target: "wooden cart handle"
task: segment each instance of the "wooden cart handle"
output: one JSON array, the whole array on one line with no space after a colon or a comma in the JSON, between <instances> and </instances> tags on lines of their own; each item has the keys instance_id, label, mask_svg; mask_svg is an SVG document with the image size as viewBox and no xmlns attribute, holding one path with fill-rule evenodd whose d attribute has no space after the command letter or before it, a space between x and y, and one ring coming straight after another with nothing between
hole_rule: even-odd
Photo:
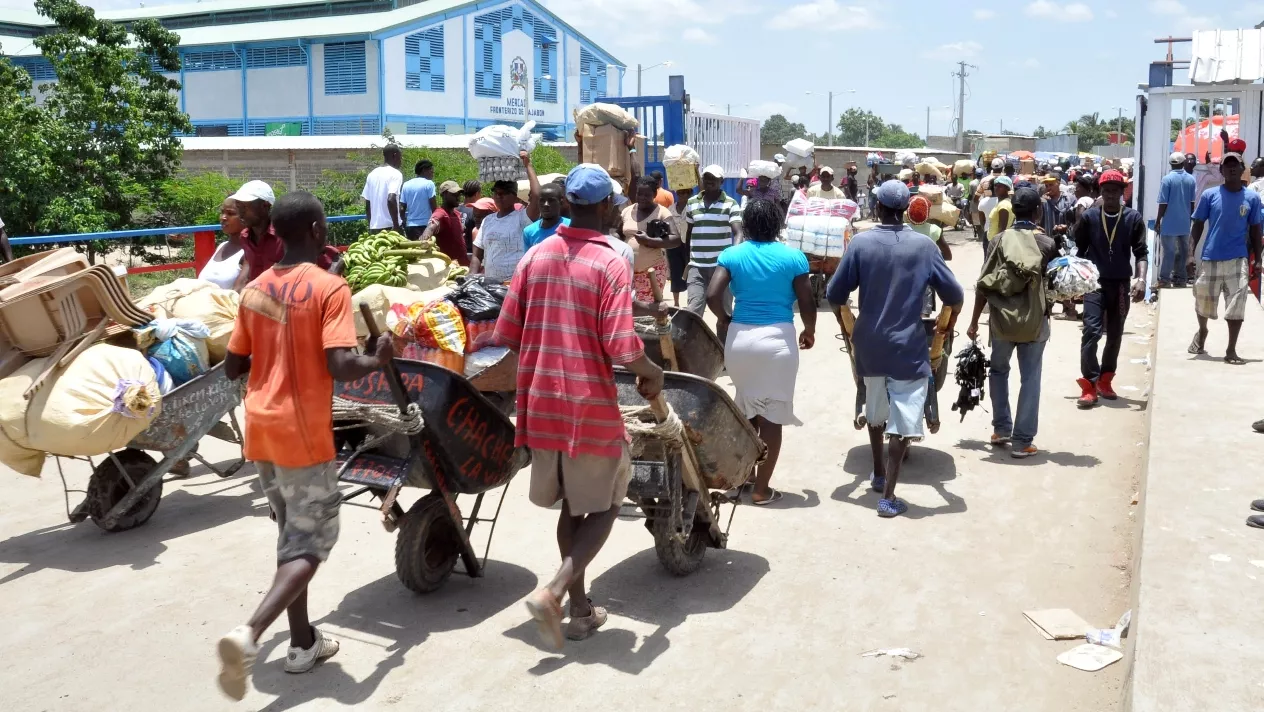
<instances>
[{"instance_id":1,"label":"wooden cart handle","mask_svg":"<svg viewBox=\"0 0 1264 712\"><path fill-rule=\"evenodd\" d=\"M406 414L410 401L401 376L392 358L390 363L386 364L383 369L389 386L402 414ZM359 306L363 318L371 338L376 342L382 335L374 316L368 304L362 302Z\"/></svg>"},{"instance_id":2,"label":"wooden cart handle","mask_svg":"<svg viewBox=\"0 0 1264 712\"><path fill-rule=\"evenodd\" d=\"M667 370L674 371L678 370L676 354L670 332L664 333L660 331L658 339ZM655 268L650 268L647 275L656 305L663 302L662 290L656 278L657 274ZM668 325L668 318L664 316L655 316L656 324L662 327Z\"/></svg>"}]
</instances>

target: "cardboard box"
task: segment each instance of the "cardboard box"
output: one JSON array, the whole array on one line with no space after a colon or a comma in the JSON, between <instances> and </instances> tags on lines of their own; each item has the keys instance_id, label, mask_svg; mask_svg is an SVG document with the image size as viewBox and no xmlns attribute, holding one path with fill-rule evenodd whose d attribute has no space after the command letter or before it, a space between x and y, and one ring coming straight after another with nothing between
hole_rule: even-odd
<instances>
[{"instance_id":1,"label":"cardboard box","mask_svg":"<svg viewBox=\"0 0 1264 712\"><path fill-rule=\"evenodd\" d=\"M632 175L632 155L628 151L625 132L611 125L595 126L586 124L582 126L581 138L583 152L582 162L598 164L614 178L619 179L621 183L626 183ZM635 144L637 148L636 158L638 174L644 174L644 147L645 137L637 135Z\"/></svg>"}]
</instances>

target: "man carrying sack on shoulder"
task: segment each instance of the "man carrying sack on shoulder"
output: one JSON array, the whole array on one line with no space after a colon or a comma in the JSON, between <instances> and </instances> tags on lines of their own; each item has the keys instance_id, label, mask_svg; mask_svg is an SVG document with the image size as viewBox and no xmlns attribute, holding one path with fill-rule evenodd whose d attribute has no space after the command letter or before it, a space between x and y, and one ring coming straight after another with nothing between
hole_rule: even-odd
<instances>
[{"instance_id":1,"label":"man carrying sack on shoulder","mask_svg":"<svg viewBox=\"0 0 1264 712\"><path fill-rule=\"evenodd\" d=\"M1013 199L1014 225L997 236L977 284L975 306L967 335L974 341L978 336L980 316L985 304L989 304L989 323L992 345L991 368L989 379L993 409L993 432L990 443L998 448L1011 444L1011 457L1022 459L1038 453L1033 440L1037 434L1043 354L1050 333L1049 322L1050 301L1047 294L1045 273L1048 262L1057 255L1056 242L1037 227L1041 201L1038 190L1025 185L1017 190ZM1012 419L1008 395L1011 356L1017 350L1021 385L1016 416Z\"/></svg>"}]
</instances>

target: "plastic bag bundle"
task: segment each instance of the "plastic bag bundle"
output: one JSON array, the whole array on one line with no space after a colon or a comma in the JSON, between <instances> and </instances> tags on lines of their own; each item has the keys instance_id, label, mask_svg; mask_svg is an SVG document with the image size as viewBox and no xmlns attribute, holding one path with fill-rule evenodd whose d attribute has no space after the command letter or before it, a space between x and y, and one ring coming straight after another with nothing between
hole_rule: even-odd
<instances>
[{"instance_id":1,"label":"plastic bag bundle","mask_svg":"<svg viewBox=\"0 0 1264 712\"><path fill-rule=\"evenodd\" d=\"M574 110L574 116L576 125L589 125L593 126L612 125L621 130L638 130L640 125L638 120L629 112L619 105L599 102Z\"/></svg>"},{"instance_id":2,"label":"plastic bag bundle","mask_svg":"<svg viewBox=\"0 0 1264 712\"><path fill-rule=\"evenodd\" d=\"M798 138L787 142L782 148L790 155L786 156L788 162L794 157L805 158L812 158L814 151L814 144L809 140L802 138Z\"/></svg>"},{"instance_id":3,"label":"plastic bag bundle","mask_svg":"<svg viewBox=\"0 0 1264 712\"><path fill-rule=\"evenodd\" d=\"M482 321L468 321L465 323L466 337L466 354L474 353L480 350L479 338L487 334L495 332L496 320L484 320Z\"/></svg>"},{"instance_id":4,"label":"plastic bag bundle","mask_svg":"<svg viewBox=\"0 0 1264 712\"><path fill-rule=\"evenodd\" d=\"M822 198L809 198L801 191L796 191L788 208L785 235L786 244L807 254L824 257L842 257L851 234L851 220L858 212L858 205L849 199L833 200Z\"/></svg>"},{"instance_id":5,"label":"plastic bag bundle","mask_svg":"<svg viewBox=\"0 0 1264 712\"><path fill-rule=\"evenodd\" d=\"M532 134L531 130L535 125L535 121L528 121L523 127L518 128L502 125L495 125L486 127L477 132L470 140L469 151L475 159L498 157L510 157L517 159L520 151L533 151L542 136L538 134Z\"/></svg>"},{"instance_id":6,"label":"plastic bag bundle","mask_svg":"<svg viewBox=\"0 0 1264 712\"><path fill-rule=\"evenodd\" d=\"M895 159L896 162L906 168L912 169L917 164L918 160L917 156L913 151L907 150L901 150L896 152Z\"/></svg>"},{"instance_id":7,"label":"plastic bag bundle","mask_svg":"<svg viewBox=\"0 0 1264 712\"><path fill-rule=\"evenodd\" d=\"M957 355L958 361L955 372L955 379L961 388L957 399L952 405L952 410L960 412L962 422L966 413L980 405L985 395L984 388L987 380L990 363L985 354L976 342L972 342Z\"/></svg>"},{"instance_id":8,"label":"plastic bag bundle","mask_svg":"<svg viewBox=\"0 0 1264 712\"><path fill-rule=\"evenodd\" d=\"M869 152L866 157L866 165L871 166L886 162L885 156L879 152Z\"/></svg>"},{"instance_id":9,"label":"plastic bag bundle","mask_svg":"<svg viewBox=\"0 0 1264 712\"><path fill-rule=\"evenodd\" d=\"M765 177L775 180L781 177L781 171L779 166L772 161L754 160L749 163L748 173L750 176Z\"/></svg>"},{"instance_id":10,"label":"plastic bag bundle","mask_svg":"<svg viewBox=\"0 0 1264 712\"><path fill-rule=\"evenodd\" d=\"M181 385L209 370L209 354L206 342L211 332L202 322L191 319L157 319L148 326L136 331L137 342L149 358L160 363L174 387Z\"/></svg>"},{"instance_id":11,"label":"plastic bag bundle","mask_svg":"<svg viewBox=\"0 0 1264 712\"><path fill-rule=\"evenodd\" d=\"M1098 268L1091 261L1072 255L1062 255L1051 261L1047 269L1053 294L1053 298L1057 301L1073 300L1100 289Z\"/></svg>"},{"instance_id":12,"label":"plastic bag bundle","mask_svg":"<svg viewBox=\"0 0 1264 712\"><path fill-rule=\"evenodd\" d=\"M663 160L664 165L669 167L673 165L682 164L699 165L701 161L700 157L696 150L686 145L678 144L669 147L664 151Z\"/></svg>"},{"instance_id":13,"label":"plastic bag bundle","mask_svg":"<svg viewBox=\"0 0 1264 712\"><path fill-rule=\"evenodd\" d=\"M448 296L447 300L454 304L467 321L477 321L494 320L498 317L508 290L501 285L487 285L481 276L475 276L468 279Z\"/></svg>"},{"instance_id":14,"label":"plastic bag bundle","mask_svg":"<svg viewBox=\"0 0 1264 712\"><path fill-rule=\"evenodd\" d=\"M224 360L237 315L240 296L236 291L223 289L208 281L185 278L181 278L167 285L156 288L149 295L138 301L137 305L154 314L156 318L177 318L194 319L204 324L211 331L206 343L209 355L209 365L213 366Z\"/></svg>"},{"instance_id":15,"label":"plastic bag bundle","mask_svg":"<svg viewBox=\"0 0 1264 712\"><path fill-rule=\"evenodd\" d=\"M393 305L386 318L387 327L396 336L405 341L413 340L423 347L443 349L447 351L464 353L467 341L464 321L455 305L445 300L438 300L430 302L416 302L409 305L397 304Z\"/></svg>"}]
</instances>

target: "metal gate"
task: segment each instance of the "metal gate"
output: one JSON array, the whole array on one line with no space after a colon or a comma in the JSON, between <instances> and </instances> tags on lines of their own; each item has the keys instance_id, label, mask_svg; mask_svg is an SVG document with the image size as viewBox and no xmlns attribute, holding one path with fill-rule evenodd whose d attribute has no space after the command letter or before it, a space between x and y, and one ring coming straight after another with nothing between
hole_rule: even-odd
<instances>
[{"instance_id":1,"label":"metal gate","mask_svg":"<svg viewBox=\"0 0 1264 712\"><path fill-rule=\"evenodd\" d=\"M753 119L689 112L686 121L686 142L699 153L703 167L714 164L723 168L726 176L725 191L735 197L739 171L748 168L749 163L760 156L760 121Z\"/></svg>"}]
</instances>

